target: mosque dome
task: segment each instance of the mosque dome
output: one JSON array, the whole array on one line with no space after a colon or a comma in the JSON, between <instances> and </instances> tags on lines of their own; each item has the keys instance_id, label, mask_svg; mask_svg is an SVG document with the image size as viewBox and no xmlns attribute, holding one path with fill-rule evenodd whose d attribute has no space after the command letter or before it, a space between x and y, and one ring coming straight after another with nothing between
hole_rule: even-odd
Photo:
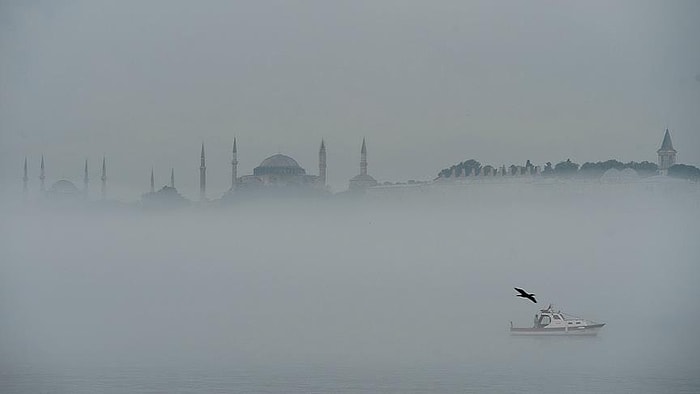
<instances>
[{"instance_id":1,"label":"mosque dome","mask_svg":"<svg viewBox=\"0 0 700 394\"><path fill-rule=\"evenodd\" d=\"M305 174L305 170L297 163L297 161L290 157L282 154L276 154L269 157L262 161L260 165L254 169L254 175L258 176L259 175L273 174L282 175L301 175Z\"/></svg>"},{"instance_id":2,"label":"mosque dome","mask_svg":"<svg viewBox=\"0 0 700 394\"><path fill-rule=\"evenodd\" d=\"M74 194L78 194L79 192L78 188L71 182L67 180L59 180L50 187L49 192L56 194L69 195Z\"/></svg>"},{"instance_id":3,"label":"mosque dome","mask_svg":"<svg viewBox=\"0 0 700 394\"><path fill-rule=\"evenodd\" d=\"M379 185L378 182L371 176L367 174L360 174L350 179L349 186L350 190L360 190Z\"/></svg>"},{"instance_id":4,"label":"mosque dome","mask_svg":"<svg viewBox=\"0 0 700 394\"><path fill-rule=\"evenodd\" d=\"M297 162L292 158L288 156L281 154L276 154L269 157L262 161L259 167L282 167L301 168Z\"/></svg>"}]
</instances>

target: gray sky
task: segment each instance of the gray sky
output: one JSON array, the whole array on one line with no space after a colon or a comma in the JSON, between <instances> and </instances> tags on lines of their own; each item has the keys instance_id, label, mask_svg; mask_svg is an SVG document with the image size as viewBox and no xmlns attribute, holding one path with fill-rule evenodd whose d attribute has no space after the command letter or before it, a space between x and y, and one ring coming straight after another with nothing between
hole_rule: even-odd
<instances>
[{"instance_id":1,"label":"gray sky","mask_svg":"<svg viewBox=\"0 0 700 394\"><path fill-rule=\"evenodd\" d=\"M368 137L370 172L379 180L431 179L443 167L470 158L497 165L533 160L537 164L569 158L579 162L609 159L655 161L665 126L670 127L680 163L700 164L700 1L531 2L317 1L185 2L167 1L1 1L0 8L0 183L5 190L21 189L21 164L25 155L30 158L31 188L36 188L40 154L46 154L49 182L64 177L80 183L84 158L90 159L92 180L97 182L99 157L107 155L111 191L119 198L134 199L147 190L150 168L155 166L158 184L166 184L170 167L175 167L180 190L188 197L196 197L200 142L207 144L209 195L216 197L230 186L230 143L235 134L239 142L239 174L247 174L266 157L279 151L295 158L311 174L317 173L317 149L322 136L327 141L329 183L339 191L358 170L361 137Z\"/></svg>"}]
</instances>

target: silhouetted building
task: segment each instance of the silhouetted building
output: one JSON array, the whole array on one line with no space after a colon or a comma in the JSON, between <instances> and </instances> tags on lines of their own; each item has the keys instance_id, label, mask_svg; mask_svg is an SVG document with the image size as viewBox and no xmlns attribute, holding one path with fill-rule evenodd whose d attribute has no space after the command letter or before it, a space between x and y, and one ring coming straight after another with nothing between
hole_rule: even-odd
<instances>
[{"instance_id":1,"label":"silhouetted building","mask_svg":"<svg viewBox=\"0 0 700 394\"><path fill-rule=\"evenodd\" d=\"M661 146L659 150L657 149L659 170L665 173L668 169L670 167L676 164L676 155L677 151L673 147L670 134L668 129L666 129L664 137Z\"/></svg>"},{"instance_id":2,"label":"silhouetted building","mask_svg":"<svg viewBox=\"0 0 700 394\"><path fill-rule=\"evenodd\" d=\"M275 154L265 159L253 170L253 174L237 177L237 147L235 139L232 154L232 187L224 198L228 199L246 195L316 195L325 193L326 172L326 153L325 142L322 141L319 151L319 175L308 175L305 169L300 166L296 160L289 156L282 154Z\"/></svg>"},{"instance_id":3,"label":"silhouetted building","mask_svg":"<svg viewBox=\"0 0 700 394\"><path fill-rule=\"evenodd\" d=\"M51 185L51 186L47 192L46 195L49 199L62 201L69 200L78 200L82 199L83 195L79 189L71 182L67 180L59 180Z\"/></svg>"},{"instance_id":4,"label":"silhouetted building","mask_svg":"<svg viewBox=\"0 0 700 394\"><path fill-rule=\"evenodd\" d=\"M349 189L352 191L362 191L370 187L377 186L378 182L374 178L368 174L367 152L365 140L363 137L361 151L360 174L350 179L349 184Z\"/></svg>"}]
</instances>

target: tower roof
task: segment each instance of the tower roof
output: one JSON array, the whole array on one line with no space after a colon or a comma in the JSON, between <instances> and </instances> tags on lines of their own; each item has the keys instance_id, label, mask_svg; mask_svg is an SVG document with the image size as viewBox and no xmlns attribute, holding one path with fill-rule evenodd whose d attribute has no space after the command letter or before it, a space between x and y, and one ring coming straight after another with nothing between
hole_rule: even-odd
<instances>
[{"instance_id":1,"label":"tower roof","mask_svg":"<svg viewBox=\"0 0 700 394\"><path fill-rule=\"evenodd\" d=\"M671 151L676 152L676 151L673 147L672 142L669 131L667 128L660 148L657 152L666 151Z\"/></svg>"},{"instance_id":2,"label":"tower roof","mask_svg":"<svg viewBox=\"0 0 700 394\"><path fill-rule=\"evenodd\" d=\"M365 138L363 138L362 146L361 149L361 153L365 153L365 155L367 151L366 148Z\"/></svg>"}]
</instances>

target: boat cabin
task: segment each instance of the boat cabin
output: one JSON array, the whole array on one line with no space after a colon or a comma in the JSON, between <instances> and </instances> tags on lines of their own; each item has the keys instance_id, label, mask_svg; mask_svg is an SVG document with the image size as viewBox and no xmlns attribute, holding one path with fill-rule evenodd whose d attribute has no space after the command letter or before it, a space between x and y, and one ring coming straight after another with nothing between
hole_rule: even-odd
<instances>
[{"instance_id":1,"label":"boat cabin","mask_svg":"<svg viewBox=\"0 0 700 394\"><path fill-rule=\"evenodd\" d=\"M541 309L539 314L535 314L534 321L534 328L560 328L581 326L586 324L585 320L574 318L576 319L567 319L567 317L559 311L553 311L551 306L546 309Z\"/></svg>"}]
</instances>

